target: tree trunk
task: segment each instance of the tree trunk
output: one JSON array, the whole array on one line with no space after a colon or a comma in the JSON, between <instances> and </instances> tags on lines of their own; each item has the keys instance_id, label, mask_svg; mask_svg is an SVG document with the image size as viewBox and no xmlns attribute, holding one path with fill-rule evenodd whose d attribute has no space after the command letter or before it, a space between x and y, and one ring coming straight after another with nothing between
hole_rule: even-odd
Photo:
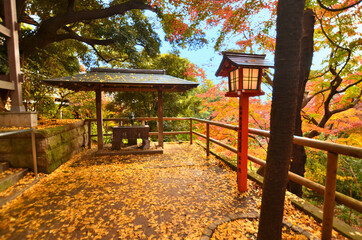
<instances>
[{"instance_id":1,"label":"tree trunk","mask_svg":"<svg viewBox=\"0 0 362 240\"><path fill-rule=\"evenodd\" d=\"M314 43L313 40L315 19L314 16L314 12L310 9L304 10L303 19L303 30L301 52L301 65L300 76L298 86L298 98L296 111L295 126L295 130L294 135L298 136L302 136L302 125L301 112L305 89L308 79L312 63L313 53L313 47ZM291 163L290 167L290 171L304 177L305 169L306 155L305 151L304 146L298 145L293 145L293 154ZM303 193L302 190L302 185L290 181L288 184L288 190L296 195L301 197Z\"/></svg>"},{"instance_id":2,"label":"tree trunk","mask_svg":"<svg viewBox=\"0 0 362 240\"><path fill-rule=\"evenodd\" d=\"M289 121L296 118L296 112L298 91L298 87L300 72L300 60L302 29L303 12L305 0L279 0L277 10L277 31L275 61L275 74L271 115L270 140L268 148L267 162L264 183L258 235L258 239L272 240L281 238L285 194L288 178L287 178L292 150L292 143L295 126L294 121Z\"/></svg>"}]
</instances>

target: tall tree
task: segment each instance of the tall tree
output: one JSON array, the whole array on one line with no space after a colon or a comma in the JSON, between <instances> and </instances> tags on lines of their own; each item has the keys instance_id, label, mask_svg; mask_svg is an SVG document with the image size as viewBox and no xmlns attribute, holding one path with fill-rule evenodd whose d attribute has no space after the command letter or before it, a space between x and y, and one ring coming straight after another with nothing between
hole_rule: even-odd
<instances>
[{"instance_id":1,"label":"tall tree","mask_svg":"<svg viewBox=\"0 0 362 240\"><path fill-rule=\"evenodd\" d=\"M306 85L308 81L313 58L314 46L313 38L314 36L314 26L315 22L314 13L311 9L305 9L303 16L303 29L301 47L301 67L299 79L298 84L298 97L296 109L295 128L294 135L299 136L303 136L302 127L302 121L301 112L303 100L305 96L305 91ZM293 144L293 151L292 160L290 166L290 171L304 177L306 158L307 158L304 146ZM288 190L297 195L301 197L303 194L302 185L290 181L288 184Z\"/></svg>"},{"instance_id":2,"label":"tall tree","mask_svg":"<svg viewBox=\"0 0 362 240\"><path fill-rule=\"evenodd\" d=\"M26 58L54 43L66 40L73 40L81 42L87 45L90 49L94 50L100 59L107 62L117 61L124 62L140 61L146 57L150 56L154 56L159 52L160 40L157 33L154 30L155 26L150 17L145 15L145 11L153 12L157 14L157 19L162 22L163 28L167 34L176 26L172 20L173 13L162 8L149 1L143 0L113 0L109 1L103 0L48 0L50 1L38 0L29 1L23 0L16 0L19 22L29 24L33 27L22 34L20 41L20 48L22 56ZM189 31L184 31L177 37L177 33L171 33L179 40L182 38L184 46L189 43L196 44L205 42L203 38L203 31L188 27ZM0 18L4 18L3 0L0 0ZM112 56L109 55L108 52L112 52Z\"/></svg>"},{"instance_id":3,"label":"tall tree","mask_svg":"<svg viewBox=\"0 0 362 240\"><path fill-rule=\"evenodd\" d=\"M362 78L356 76L357 69L360 68L356 62L357 56L353 56L360 51L362 45L359 39L354 37L355 29L352 23L354 18L358 18L360 10L357 8L351 9L355 4L349 5L349 1L345 1L336 8L324 6L319 0L319 6L307 9L304 14L302 48L301 72L299 86L297 112L297 116L295 122L295 135L302 136L302 119L306 119L305 124L310 123L316 127L305 134L306 137L313 137L317 136L321 133L321 129L328 128L334 124L328 126L327 123L333 115L345 112L347 110L353 108L361 101L362 91ZM317 46L321 45L332 50L325 67L313 72L311 77L310 72L312 62L314 43L314 38ZM290 171L304 177L305 169L306 156L304 147L297 145L293 145L293 154ZM302 186L291 181L288 186L288 190L302 197ZM308 111L306 107L312 101L316 107L323 105L323 110L315 107L313 112ZM314 37L315 17L319 18L318 19L317 37ZM316 87L311 91L306 91L306 87L310 88L310 86ZM319 96L321 102L316 105L315 102ZM307 6L312 7L310 1ZM341 99L345 100L341 103L338 103ZM320 87L314 82L318 82Z\"/></svg>"},{"instance_id":4,"label":"tall tree","mask_svg":"<svg viewBox=\"0 0 362 240\"><path fill-rule=\"evenodd\" d=\"M56 59L61 60L77 58L82 60L86 67L91 67L101 65L105 63L112 66L130 67L139 65L158 55L161 41L155 30L155 19L161 21L165 31L169 31L174 22L170 21L172 13L164 13L162 8L156 6L145 0L51 0L35 0L31 1L21 0L16 0L19 23L22 23L20 43L20 48L24 70L35 62L31 59L41 58L46 55L50 59ZM43 88L39 82L39 78L61 76L70 72L55 65L55 71L50 76L30 69L27 74L29 80L25 86L37 87L25 92L27 99L33 98L34 93L42 93ZM183 33L183 44L195 45L204 42L202 31L195 32L195 28ZM0 63L7 61L6 56L6 38L0 35ZM78 44L78 48L72 48L72 51L53 52L52 50L62 44L74 46ZM0 109L5 110L4 103L7 98L7 91L1 91ZM0 0L0 19L4 18L3 0ZM0 72L7 74L6 64L1 64ZM156 13L146 15L146 11ZM44 62L39 62L39 69ZM37 94L40 97L45 95Z\"/></svg>"},{"instance_id":5,"label":"tall tree","mask_svg":"<svg viewBox=\"0 0 362 240\"><path fill-rule=\"evenodd\" d=\"M287 177L292 149L292 143L295 125L290 119L295 119L298 93L298 85L300 73L302 25L303 11L306 0L298 0L294 1L284 0L279 0L277 10L277 31L275 61L275 74L273 90L273 98L271 112L270 143L269 141L266 170L264 178L262 201L258 235L258 239L281 239L282 223L286 187L288 179Z\"/></svg>"}]
</instances>

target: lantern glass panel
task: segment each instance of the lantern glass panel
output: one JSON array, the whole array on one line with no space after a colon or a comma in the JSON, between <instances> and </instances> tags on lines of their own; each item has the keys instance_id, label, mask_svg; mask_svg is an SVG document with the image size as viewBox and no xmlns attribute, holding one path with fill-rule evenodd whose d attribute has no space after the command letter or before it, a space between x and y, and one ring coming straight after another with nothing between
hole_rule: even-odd
<instances>
[{"instance_id":1,"label":"lantern glass panel","mask_svg":"<svg viewBox=\"0 0 362 240\"><path fill-rule=\"evenodd\" d=\"M235 70L230 72L230 91L237 91L239 88L239 69L237 69Z\"/></svg>"},{"instance_id":2,"label":"lantern glass panel","mask_svg":"<svg viewBox=\"0 0 362 240\"><path fill-rule=\"evenodd\" d=\"M257 90L259 86L258 87L259 73L259 69L257 68L243 68L243 89L246 90Z\"/></svg>"}]
</instances>

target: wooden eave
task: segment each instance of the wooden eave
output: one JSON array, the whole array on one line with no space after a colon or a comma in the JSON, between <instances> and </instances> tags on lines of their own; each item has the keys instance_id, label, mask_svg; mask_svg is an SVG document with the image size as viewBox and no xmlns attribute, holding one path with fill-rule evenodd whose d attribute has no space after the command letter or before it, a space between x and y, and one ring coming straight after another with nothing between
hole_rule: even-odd
<instances>
[{"instance_id":1,"label":"wooden eave","mask_svg":"<svg viewBox=\"0 0 362 240\"><path fill-rule=\"evenodd\" d=\"M73 76L53 79L43 80L46 84L58 87L66 88L75 91L93 91L101 89L103 91L156 91L160 90L167 92L182 92L198 86L198 83L193 82L170 76L164 74L164 70L147 70L138 69L134 70L130 69L95 69L94 71L86 74L80 74Z\"/></svg>"},{"instance_id":2,"label":"wooden eave","mask_svg":"<svg viewBox=\"0 0 362 240\"><path fill-rule=\"evenodd\" d=\"M77 91L92 91L100 89L103 91L119 91L123 92L130 91L157 91L160 89L166 92L182 92L188 90L198 85L185 85L187 86L181 85L178 86L172 85L155 84L149 85L144 85L118 84L96 83L73 83L49 81L44 81L46 84L58 87L66 88L70 90Z\"/></svg>"},{"instance_id":3,"label":"wooden eave","mask_svg":"<svg viewBox=\"0 0 362 240\"><path fill-rule=\"evenodd\" d=\"M229 71L230 72L236 69L241 66L248 66L252 67L265 68L274 67L274 64L269 62L265 59L265 55L261 54L248 54L244 53L226 52L222 52L223 56L222 62L221 63L215 75L217 76L221 76L225 77L229 75Z\"/></svg>"}]
</instances>

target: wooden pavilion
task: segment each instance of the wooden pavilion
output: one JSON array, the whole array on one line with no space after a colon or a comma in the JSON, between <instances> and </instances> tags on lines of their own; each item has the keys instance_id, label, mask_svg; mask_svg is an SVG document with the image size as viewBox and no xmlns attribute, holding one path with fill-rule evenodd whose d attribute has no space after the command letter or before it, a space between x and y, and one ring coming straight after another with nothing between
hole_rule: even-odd
<instances>
[{"instance_id":1,"label":"wooden pavilion","mask_svg":"<svg viewBox=\"0 0 362 240\"><path fill-rule=\"evenodd\" d=\"M182 92L198 86L198 83L170 76L165 74L165 70L135 69L120 69L98 68L93 68L89 73L81 74L59 78L43 80L46 84L69 89L75 91L96 91L96 108L97 124L98 150L103 150L103 133L102 102L101 95L102 91L158 91L158 145L163 148L163 101L162 92Z\"/></svg>"}]
</instances>

